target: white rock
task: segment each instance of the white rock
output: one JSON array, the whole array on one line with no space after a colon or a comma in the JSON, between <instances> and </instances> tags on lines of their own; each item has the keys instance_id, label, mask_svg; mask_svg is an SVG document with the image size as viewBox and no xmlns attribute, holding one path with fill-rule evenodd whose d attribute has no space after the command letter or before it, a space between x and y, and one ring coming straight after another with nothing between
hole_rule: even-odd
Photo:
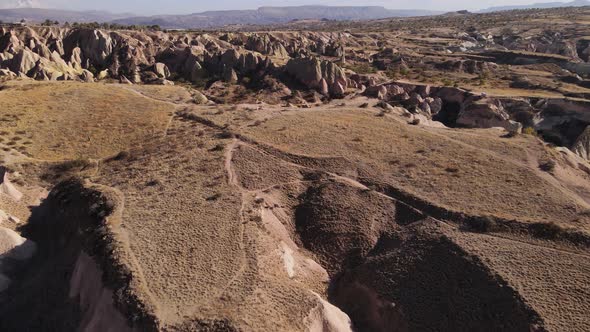
<instances>
[{"instance_id":1,"label":"white rock","mask_svg":"<svg viewBox=\"0 0 590 332\"><path fill-rule=\"evenodd\" d=\"M8 258L21 261L25 261L30 259L36 251L37 246L34 242L24 238L14 231L10 229L6 228L0 227L0 259Z\"/></svg>"}]
</instances>

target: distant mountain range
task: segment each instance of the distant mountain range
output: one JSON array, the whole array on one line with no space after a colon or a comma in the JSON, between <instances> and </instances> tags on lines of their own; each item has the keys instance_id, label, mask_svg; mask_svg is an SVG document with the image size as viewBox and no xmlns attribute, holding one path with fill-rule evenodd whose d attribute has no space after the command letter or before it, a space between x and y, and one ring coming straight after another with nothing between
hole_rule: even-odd
<instances>
[{"instance_id":1,"label":"distant mountain range","mask_svg":"<svg viewBox=\"0 0 590 332\"><path fill-rule=\"evenodd\" d=\"M427 10L393 10L377 6L294 6L290 7L261 7L255 10L237 10L211 11L182 15L135 16L129 13L115 14L104 11L75 11L52 9L30 8L0 9L0 21L7 22L17 22L23 19L30 22L41 22L47 19L62 22L78 22L82 23L91 22L107 22L128 25L157 25L169 29L213 28L229 25L265 25L289 22L295 20L369 20L396 17L426 16L443 14L443 12ZM590 0L577 0L572 2L566 2L538 3L529 5L493 7L479 11L483 13L518 9L563 7L574 6L590 6ZM29 7L37 2L29 0L17 0L18 6L23 7Z\"/></svg>"},{"instance_id":2,"label":"distant mountain range","mask_svg":"<svg viewBox=\"0 0 590 332\"><path fill-rule=\"evenodd\" d=\"M114 20L114 23L144 25L159 25L166 28L208 28L229 25L244 25L251 24L262 25L288 22L294 20L310 19L345 20L367 20L394 17L423 16L441 14L442 12L423 10L390 10L383 7L369 6L350 7L338 6L298 6L296 7L262 7L256 10L211 11L184 15L162 15L146 17L133 17Z\"/></svg>"},{"instance_id":3,"label":"distant mountain range","mask_svg":"<svg viewBox=\"0 0 590 332\"><path fill-rule=\"evenodd\" d=\"M115 14L103 11L74 11L53 9L33 8L17 8L13 9L0 9L0 21L7 22L17 22L23 19L29 22L41 22L47 19L58 21L62 23L67 22L78 22L82 23L91 22L108 22L117 19L132 16L132 14Z\"/></svg>"},{"instance_id":4,"label":"distant mountain range","mask_svg":"<svg viewBox=\"0 0 590 332\"><path fill-rule=\"evenodd\" d=\"M535 3L526 5L504 6L500 6L492 7L479 11L481 13L487 13L492 12L512 10L525 9L541 9L563 7L575 7L590 6L590 1L586 0L577 0L570 2L559 2L539 3Z\"/></svg>"},{"instance_id":5,"label":"distant mountain range","mask_svg":"<svg viewBox=\"0 0 590 332\"><path fill-rule=\"evenodd\" d=\"M82 11L84 12L61 10L33 8L0 9L0 20L4 22L16 22L22 19L32 22L40 22L48 19L63 22L108 22L129 25L159 25L164 28L172 29L207 28L218 27L226 25L241 25L254 24L261 25L277 23L284 23L299 19L358 20L366 20L396 17L423 16L441 14L442 12L423 10L390 10L383 7L369 6L350 7L320 6L299 6L295 7L262 7L256 10L238 10L212 11L182 15L164 15L137 17L130 14L115 14L99 11Z\"/></svg>"}]
</instances>

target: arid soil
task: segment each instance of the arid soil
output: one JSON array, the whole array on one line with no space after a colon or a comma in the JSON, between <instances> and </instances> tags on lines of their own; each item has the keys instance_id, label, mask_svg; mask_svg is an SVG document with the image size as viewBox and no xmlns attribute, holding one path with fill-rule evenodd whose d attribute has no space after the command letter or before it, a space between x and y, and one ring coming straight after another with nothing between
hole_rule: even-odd
<instances>
[{"instance_id":1,"label":"arid soil","mask_svg":"<svg viewBox=\"0 0 590 332\"><path fill-rule=\"evenodd\" d=\"M484 42L489 64L464 62L482 55L473 50L456 50L453 43L472 40L458 33L473 30L457 26L456 15L448 16L434 37L428 25L415 33L387 31L341 35L348 59L343 59L338 45L327 43L324 54L316 49L322 40L333 41L334 33L289 31L244 35L234 33L192 36L149 32L109 32L120 57L126 50L135 56L133 64L116 61L120 70L96 80L80 69L91 61L101 63L80 43L84 61L69 63L57 82L55 64L41 60L27 72L2 79L0 90L0 331L590 331L590 181L587 77L564 68L571 64L588 65L581 30L561 27L564 38L546 34L539 25L535 50L521 49L520 39L498 51L499 40ZM52 41L49 31L31 29L38 37L33 48L19 44L24 35L10 35L6 55L15 50L45 53L39 43ZM374 44L373 54L362 56L363 44L395 34L398 51ZM427 57L439 51L433 44L443 45L464 64L455 65ZM549 48L549 37L576 44L576 55ZM292 55L290 45L313 39L314 46L300 44L300 52L318 52L316 60ZM577 76L577 83L548 89L537 84ZM526 63L504 65L500 51L527 57ZM247 63L255 61L249 47L271 54L251 71ZM192 43L209 49L198 57L177 51ZM466 81L438 82L429 70L446 73L444 79L465 77ZM481 37L498 29L482 15ZM70 41L85 31L52 31ZM534 11L524 22L530 34L540 12ZM552 10L540 13L570 18L571 13ZM100 50L108 34L95 32ZM140 61L152 62L151 51L160 60L149 68ZM201 61L208 74L204 83L198 68ZM191 68L173 64L182 55ZM154 36L174 36L151 45ZM382 29L383 21L365 24ZM474 68L489 73L464 73ZM420 56L428 68L419 70ZM517 78L528 76L527 86ZM295 76L288 68L302 69Z\"/></svg>"}]
</instances>

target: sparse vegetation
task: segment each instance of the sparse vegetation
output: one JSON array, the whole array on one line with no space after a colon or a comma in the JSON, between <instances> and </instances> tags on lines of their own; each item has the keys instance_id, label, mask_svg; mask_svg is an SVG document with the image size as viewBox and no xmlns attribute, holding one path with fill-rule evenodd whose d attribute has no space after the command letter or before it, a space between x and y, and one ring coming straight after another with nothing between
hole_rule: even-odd
<instances>
[{"instance_id":1,"label":"sparse vegetation","mask_svg":"<svg viewBox=\"0 0 590 332\"><path fill-rule=\"evenodd\" d=\"M538 136L536 130L532 127L525 127L522 131L523 134L533 136Z\"/></svg>"},{"instance_id":2,"label":"sparse vegetation","mask_svg":"<svg viewBox=\"0 0 590 332\"><path fill-rule=\"evenodd\" d=\"M556 163L554 160L545 160L540 163L539 166L540 169L546 172L552 172L554 171L557 164Z\"/></svg>"}]
</instances>

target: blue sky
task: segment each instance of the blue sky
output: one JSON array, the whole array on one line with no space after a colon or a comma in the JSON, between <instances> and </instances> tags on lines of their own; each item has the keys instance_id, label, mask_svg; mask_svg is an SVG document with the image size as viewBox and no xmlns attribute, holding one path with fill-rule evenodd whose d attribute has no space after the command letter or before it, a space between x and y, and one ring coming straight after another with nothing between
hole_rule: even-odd
<instances>
[{"instance_id":1,"label":"blue sky","mask_svg":"<svg viewBox=\"0 0 590 332\"><path fill-rule=\"evenodd\" d=\"M13 8L17 2L26 3L32 3L35 7L54 8L78 10L107 10L113 12L127 12L140 15L167 14L182 14L213 10L238 9L254 9L261 6L286 6L312 4L321 5L347 5L351 6L370 5L382 6L392 9L427 9L448 11L452 10L467 9L471 10L485 8L493 6L525 4L535 2L552 2L557 0L480 0L476 1L470 0L415 0L411 1L403 0L392 0L388 1L376 0L361 1L357 0L286 0L280 1L258 0L221 0L215 1L181 0L64 0L0 0L0 8Z\"/></svg>"}]
</instances>

